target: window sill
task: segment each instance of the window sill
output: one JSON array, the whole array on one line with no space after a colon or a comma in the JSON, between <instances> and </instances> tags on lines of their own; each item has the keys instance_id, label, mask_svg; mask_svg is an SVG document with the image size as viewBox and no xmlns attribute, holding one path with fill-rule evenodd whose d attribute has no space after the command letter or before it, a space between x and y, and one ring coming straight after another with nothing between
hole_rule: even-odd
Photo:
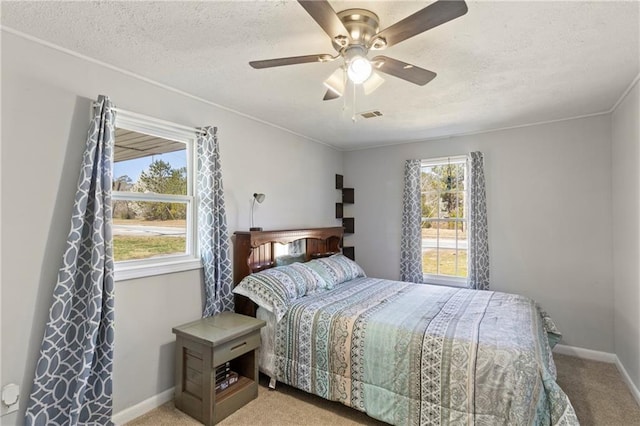
<instances>
[{"instance_id":1,"label":"window sill","mask_svg":"<svg viewBox=\"0 0 640 426\"><path fill-rule=\"evenodd\" d=\"M456 287L461 288L467 288L467 278L448 277L431 275L424 274L423 277L423 283L428 284L444 286Z\"/></svg>"},{"instance_id":2,"label":"window sill","mask_svg":"<svg viewBox=\"0 0 640 426\"><path fill-rule=\"evenodd\" d=\"M114 281L121 281L167 274L178 272L180 272L202 268L202 263L200 259L192 258L184 259L154 263L150 263L133 265L120 265L116 264L115 268Z\"/></svg>"}]
</instances>

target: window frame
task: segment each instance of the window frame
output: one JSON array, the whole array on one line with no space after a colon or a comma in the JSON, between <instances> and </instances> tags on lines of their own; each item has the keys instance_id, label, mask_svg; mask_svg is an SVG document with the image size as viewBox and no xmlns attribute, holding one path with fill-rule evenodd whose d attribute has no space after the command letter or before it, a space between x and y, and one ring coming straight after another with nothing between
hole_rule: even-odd
<instances>
[{"instance_id":1,"label":"window frame","mask_svg":"<svg viewBox=\"0 0 640 426\"><path fill-rule=\"evenodd\" d=\"M469 184L468 186L469 166L467 155L455 155L455 156L421 159L421 171L423 167L453 164L464 164L464 178L463 182L464 188L464 202L463 206L464 215L462 219L458 218L454 219L444 219L436 218L437 221L450 221L465 223L469 226L468 214ZM461 277L449 275L425 273L423 271L423 282L428 284L443 285L448 286L463 287L467 286L468 275L465 277ZM468 245L467 250L467 273L469 269L469 254L471 249ZM420 177L420 193L422 197L422 171ZM434 219L421 216L421 224L427 219ZM421 260L424 255L423 249L421 243ZM456 247L458 240L456 237Z\"/></svg>"},{"instance_id":2,"label":"window frame","mask_svg":"<svg viewBox=\"0 0 640 426\"><path fill-rule=\"evenodd\" d=\"M187 210L186 233L186 254L164 256L152 258L121 261L114 261L114 280L119 281L165 274L202 268L197 239L197 198L195 189L196 179L196 129L138 114L118 109L116 112L115 127L121 129L137 132L185 144L187 168L187 195L144 193L121 191L112 191L112 205L116 201L181 202L185 202Z\"/></svg>"}]
</instances>

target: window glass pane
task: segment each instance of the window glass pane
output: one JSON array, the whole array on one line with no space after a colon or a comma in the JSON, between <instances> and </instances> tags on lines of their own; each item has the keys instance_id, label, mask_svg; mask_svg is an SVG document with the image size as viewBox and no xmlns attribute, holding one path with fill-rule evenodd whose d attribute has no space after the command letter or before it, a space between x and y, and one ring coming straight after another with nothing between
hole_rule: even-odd
<instances>
[{"instance_id":1,"label":"window glass pane","mask_svg":"<svg viewBox=\"0 0 640 426\"><path fill-rule=\"evenodd\" d=\"M451 275L459 277L467 277L467 250L458 250L457 252L453 250L447 250L446 256L444 256L445 260L447 255L450 259L445 268L441 266L441 270L441 274ZM455 262L455 265L452 264ZM446 272L442 272L443 270Z\"/></svg>"},{"instance_id":2,"label":"window glass pane","mask_svg":"<svg viewBox=\"0 0 640 426\"><path fill-rule=\"evenodd\" d=\"M427 274L438 275L438 270L437 249L433 248L423 248L423 274Z\"/></svg>"},{"instance_id":3,"label":"window glass pane","mask_svg":"<svg viewBox=\"0 0 640 426\"><path fill-rule=\"evenodd\" d=\"M455 172L454 170L455 178L455 182L453 186L453 189L461 191L464 190L464 180L465 164L463 163L459 163L455 165Z\"/></svg>"},{"instance_id":4,"label":"window glass pane","mask_svg":"<svg viewBox=\"0 0 640 426\"><path fill-rule=\"evenodd\" d=\"M462 221L457 223L457 230L458 248L462 248L467 249L467 239L468 225L466 221Z\"/></svg>"},{"instance_id":5,"label":"window glass pane","mask_svg":"<svg viewBox=\"0 0 640 426\"><path fill-rule=\"evenodd\" d=\"M145 259L171 255L181 255L186 254L186 227L187 204L183 203L125 201L114 201L113 224L113 232L114 254L115 261Z\"/></svg>"},{"instance_id":6,"label":"window glass pane","mask_svg":"<svg viewBox=\"0 0 640 426\"><path fill-rule=\"evenodd\" d=\"M434 166L430 167L422 167L421 182L422 192L440 192L446 189L442 180L442 177L440 173L440 166Z\"/></svg>"},{"instance_id":7,"label":"window glass pane","mask_svg":"<svg viewBox=\"0 0 640 426\"><path fill-rule=\"evenodd\" d=\"M459 207L459 197L458 192L454 191L449 191L441 193L440 198L440 218L456 218Z\"/></svg>"},{"instance_id":8,"label":"window glass pane","mask_svg":"<svg viewBox=\"0 0 640 426\"><path fill-rule=\"evenodd\" d=\"M461 191L457 193L456 218L466 218L465 205L465 192Z\"/></svg>"},{"instance_id":9,"label":"window glass pane","mask_svg":"<svg viewBox=\"0 0 640 426\"><path fill-rule=\"evenodd\" d=\"M456 238L456 229L457 225L456 221L440 221L438 224L439 228L438 232L439 236L439 246L447 248L455 248Z\"/></svg>"},{"instance_id":10,"label":"window glass pane","mask_svg":"<svg viewBox=\"0 0 640 426\"><path fill-rule=\"evenodd\" d=\"M438 193L432 192L425 192L421 194L422 204L422 214L423 218L437 218L439 214L439 197Z\"/></svg>"},{"instance_id":11,"label":"window glass pane","mask_svg":"<svg viewBox=\"0 0 640 426\"><path fill-rule=\"evenodd\" d=\"M423 250L423 273L425 274L454 276L461 277L467 277L467 250L444 249L442 248L439 249L432 248Z\"/></svg>"},{"instance_id":12,"label":"window glass pane","mask_svg":"<svg viewBox=\"0 0 640 426\"><path fill-rule=\"evenodd\" d=\"M456 229L457 245L456 260L457 264L454 273L455 276L463 277L467 277L467 256L468 250L467 227L467 223L460 221L456 223Z\"/></svg>"},{"instance_id":13,"label":"window glass pane","mask_svg":"<svg viewBox=\"0 0 640 426\"><path fill-rule=\"evenodd\" d=\"M439 254L438 258L439 266L439 275L446 275L455 276L456 266L457 262L456 251L455 249L439 249Z\"/></svg>"},{"instance_id":14,"label":"window glass pane","mask_svg":"<svg viewBox=\"0 0 640 426\"><path fill-rule=\"evenodd\" d=\"M186 144L122 129L116 129L115 151L114 158L114 177L113 190L118 191L187 195L187 157Z\"/></svg>"},{"instance_id":15,"label":"window glass pane","mask_svg":"<svg viewBox=\"0 0 640 426\"><path fill-rule=\"evenodd\" d=\"M440 244L440 240L443 223L437 220L423 221L422 238L423 266L423 273L428 274L438 274L438 248Z\"/></svg>"},{"instance_id":16,"label":"window glass pane","mask_svg":"<svg viewBox=\"0 0 640 426\"><path fill-rule=\"evenodd\" d=\"M436 243L438 236L438 220L433 220L423 219L422 224L422 229L423 249L426 245L436 247Z\"/></svg>"}]
</instances>

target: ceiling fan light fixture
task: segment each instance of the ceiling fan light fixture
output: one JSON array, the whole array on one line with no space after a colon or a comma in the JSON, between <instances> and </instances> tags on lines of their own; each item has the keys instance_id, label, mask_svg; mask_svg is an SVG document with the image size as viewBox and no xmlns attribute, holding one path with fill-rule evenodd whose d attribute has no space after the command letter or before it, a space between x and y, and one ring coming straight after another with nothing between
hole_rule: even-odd
<instances>
[{"instance_id":1,"label":"ceiling fan light fixture","mask_svg":"<svg viewBox=\"0 0 640 426\"><path fill-rule=\"evenodd\" d=\"M324 86L329 90L330 90L338 96L342 96L344 92L345 87L344 74L343 68L337 68L331 75L328 79L323 82Z\"/></svg>"},{"instance_id":2,"label":"ceiling fan light fixture","mask_svg":"<svg viewBox=\"0 0 640 426\"><path fill-rule=\"evenodd\" d=\"M370 94L383 84L385 80L378 74L374 72L371 75L369 79L362 84L365 96Z\"/></svg>"},{"instance_id":3,"label":"ceiling fan light fixture","mask_svg":"<svg viewBox=\"0 0 640 426\"><path fill-rule=\"evenodd\" d=\"M365 57L361 56L354 56L350 61L348 65L347 73L349 78L352 82L356 84L360 84L366 81L371 76L372 72L372 66L370 62Z\"/></svg>"}]
</instances>

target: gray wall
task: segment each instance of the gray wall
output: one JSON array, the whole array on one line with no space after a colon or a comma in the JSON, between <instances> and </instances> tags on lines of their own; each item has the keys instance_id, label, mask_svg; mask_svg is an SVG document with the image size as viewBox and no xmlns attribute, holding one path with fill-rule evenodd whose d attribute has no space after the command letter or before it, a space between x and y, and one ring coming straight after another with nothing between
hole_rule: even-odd
<instances>
[{"instance_id":1,"label":"gray wall","mask_svg":"<svg viewBox=\"0 0 640 426\"><path fill-rule=\"evenodd\" d=\"M615 288L614 316L615 320L615 351L637 389L640 389L640 254L639 246L640 234L640 89L638 83L619 105L612 115L612 167L613 177L612 181L613 207L613 264Z\"/></svg>"},{"instance_id":2,"label":"gray wall","mask_svg":"<svg viewBox=\"0 0 640 426\"><path fill-rule=\"evenodd\" d=\"M69 227L72 204L89 122L91 100L104 93L120 108L191 126L218 125L230 232L248 229L250 200L254 191L267 193L266 201L256 210L256 223L266 229L335 226L334 209L337 193L334 187L334 174L342 172L342 154L327 147L98 65L3 32L2 37L2 216L1 385L13 382L21 384L21 414L25 408L54 285ZM116 283L116 342L114 372L114 413L173 387L173 327L201 316L201 272L197 270ZM12 414L2 418L2 424L20 423L22 415Z\"/></svg>"},{"instance_id":3,"label":"gray wall","mask_svg":"<svg viewBox=\"0 0 640 426\"><path fill-rule=\"evenodd\" d=\"M356 151L345 153L345 185L355 187L355 233L351 240L355 243L356 259L369 275L398 279L404 161L411 158L430 158L464 154L476 150L484 152L487 188L491 274L492 289L526 295L540 302L550 314L564 335L564 344L613 353L613 306L611 244L611 183L610 120L608 115L432 141Z\"/></svg>"}]
</instances>

